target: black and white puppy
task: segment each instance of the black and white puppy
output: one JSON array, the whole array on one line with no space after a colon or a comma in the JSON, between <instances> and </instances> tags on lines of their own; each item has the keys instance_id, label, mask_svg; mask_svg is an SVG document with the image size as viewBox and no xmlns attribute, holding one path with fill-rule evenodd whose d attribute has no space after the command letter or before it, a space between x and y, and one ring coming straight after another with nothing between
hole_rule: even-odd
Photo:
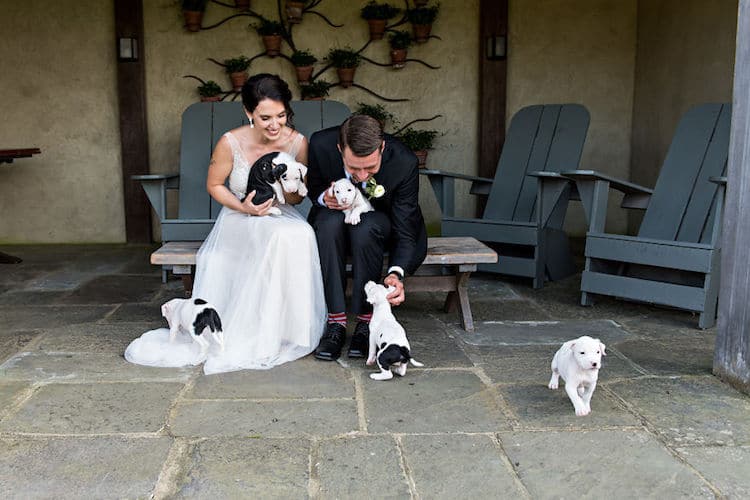
<instances>
[{"instance_id":1,"label":"black and white puppy","mask_svg":"<svg viewBox=\"0 0 750 500\"><path fill-rule=\"evenodd\" d=\"M215 308L201 298L187 299L175 298L163 304L161 308L162 314L169 324L170 330L170 342L173 342L180 329L189 334L195 342L201 346L201 356L206 353L209 343L202 335L207 328L211 331L214 341L224 350L224 337L220 318Z\"/></svg>"},{"instance_id":2,"label":"black and white puppy","mask_svg":"<svg viewBox=\"0 0 750 500\"><path fill-rule=\"evenodd\" d=\"M413 359L410 354L410 346L404 329L398 322L392 313L390 304L385 297L396 288L392 287L387 288L369 280L364 288L368 302L373 305L373 312L370 327L369 345L367 365L372 365L377 361L381 373L373 373L369 376L375 380L388 380L393 378L393 371L400 376L404 376L409 362L418 368L425 365Z\"/></svg>"},{"instance_id":3,"label":"black and white puppy","mask_svg":"<svg viewBox=\"0 0 750 500\"><path fill-rule=\"evenodd\" d=\"M262 156L254 163L249 172L248 177L246 194L255 190L256 192L252 200L253 204L261 204L272 198L276 198L279 203L284 203L284 196L280 181L280 178L286 173L287 165L283 163L276 164L274 161L280 152L272 152ZM280 215L281 211L276 207L271 207L268 212L272 214ZM248 195L240 201L244 202Z\"/></svg>"}]
</instances>

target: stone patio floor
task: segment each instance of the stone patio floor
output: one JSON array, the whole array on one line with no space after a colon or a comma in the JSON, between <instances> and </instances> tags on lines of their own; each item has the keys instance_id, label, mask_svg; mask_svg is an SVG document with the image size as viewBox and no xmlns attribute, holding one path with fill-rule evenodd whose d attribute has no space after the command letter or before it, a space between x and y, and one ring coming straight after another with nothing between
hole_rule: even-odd
<instances>
[{"instance_id":1,"label":"stone patio floor","mask_svg":"<svg viewBox=\"0 0 750 500\"><path fill-rule=\"evenodd\" d=\"M603 298L591 309L578 306L578 275L535 292L527 281L477 274L471 280L471 299L478 330L470 335L460 329L457 313L443 313L441 294L413 294L395 312L408 331L414 356L426 365L388 382L372 382L362 360L318 361L310 357L266 371L245 371L205 377L200 368L160 369L131 365L121 356L128 343L144 331L165 325L159 304L182 293L178 279L162 285L160 270L147 264L151 246L14 246L1 249L24 258L22 263L0 267L0 498L449 498L749 498L750 488L750 399L711 375L715 330L698 331L696 315ZM562 342L585 333L602 338L608 349L589 417L576 417L563 389L547 390L551 357Z\"/></svg>"}]
</instances>

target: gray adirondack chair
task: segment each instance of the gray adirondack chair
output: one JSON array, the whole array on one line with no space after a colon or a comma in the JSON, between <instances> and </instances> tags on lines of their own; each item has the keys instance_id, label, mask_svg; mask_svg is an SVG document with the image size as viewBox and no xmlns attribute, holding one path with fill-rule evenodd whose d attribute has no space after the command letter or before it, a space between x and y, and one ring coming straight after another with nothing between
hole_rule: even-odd
<instances>
[{"instance_id":1,"label":"gray adirondack chair","mask_svg":"<svg viewBox=\"0 0 750 500\"><path fill-rule=\"evenodd\" d=\"M138 175L131 178L141 182L149 200L161 222L162 241L202 241L208 235L221 208L219 204L208 195L205 185L210 157L216 143L226 131L248 123L240 102L194 103L183 112L179 174L165 174ZM294 114L293 121L296 129L309 138L312 133L321 129L339 124L350 115L350 110L342 103L328 100L320 101L295 101L291 103ZM179 189L178 215L175 219L167 216L167 190ZM307 199L297 208L305 215L311 203Z\"/></svg>"},{"instance_id":2,"label":"gray adirondack chair","mask_svg":"<svg viewBox=\"0 0 750 500\"><path fill-rule=\"evenodd\" d=\"M699 312L699 328L710 328L715 322L720 270L721 221L729 140L731 109L730 104L703 104L690 109L679 122L653 191L591 171L563 171L562 175L575 179L589 222L589 228L586 238L586 262L581 281L582 305L592 305L595 293L674 307ZM632 201L630 208L646 208L637 236L604 233L608 191L610 187L624 192Z\"/></svg>"},{"instance_id":3,"label":"gray adirondack chair","mask_svg":"<svg viewBox=\"0 0 750 500\"><path fill-rule=\"evenodd\" d=\"M576 169L579 164L589 124L589 112L579 104L559 105L532 105L519 110L512 119L497 167L494 179L483 178L434 170L422 171L428 176L442 211L441 231L443 236L472 236L492 247L499 255L498 263L480 265L479 270L533 278L533 288L542 288L546 278L557 280L576 272L563 225L569 198L575 195L575 187L571 181L559 175L560 170ZM471 194L489 194L482 218L454 218L454 179L472 181Z\"/></svg>"}]
</instances>

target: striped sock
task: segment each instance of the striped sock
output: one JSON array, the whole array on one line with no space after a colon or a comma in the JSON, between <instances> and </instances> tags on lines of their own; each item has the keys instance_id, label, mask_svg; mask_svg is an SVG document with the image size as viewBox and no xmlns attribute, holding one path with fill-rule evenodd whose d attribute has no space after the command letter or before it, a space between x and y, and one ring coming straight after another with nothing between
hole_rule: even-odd
<instances>
[{"instance_id":1,"label":"striped sock","mask_svg":"<svg viewBox=\"0 0 750 500\"><path fill-rule=\"evenodd\" d=\"M372 313L367 313L369 314L358 314L357 317L357 321L361 321L369 323L371 321Z\"/></svg>"},{"instance_id":2,"label":"striped sock","mask_svg":"<svg viewBox=\"0 0 750 500\"><path fill-rule=\"evenodd\" d=\"M346 327L347 320L345 311L340 313L328 313L328 322L329 324L336 323L340 324Z\"/></svg>"}]
</instances>

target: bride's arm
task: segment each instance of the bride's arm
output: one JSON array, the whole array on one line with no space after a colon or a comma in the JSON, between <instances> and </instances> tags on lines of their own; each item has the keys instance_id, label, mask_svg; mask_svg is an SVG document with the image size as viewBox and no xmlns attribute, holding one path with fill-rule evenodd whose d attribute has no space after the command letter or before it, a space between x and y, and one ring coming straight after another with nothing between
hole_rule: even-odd
<instances>
[{"instance_id":1,"label":"bride's arm","mask_svg":"<svg viewBox=\"0 0 750 500\"><path fill-rule=\"evenodd\" d=\"M272 199L260 205L255 205L251 202L252 196L248 196L243 204L224 184L231 172L233 160L231 148L227 138L223 136L217 143L211 158L207 176L206 186L207 190L211 197L224 206L236 211L252 215L265 215L272 204Z\"/></svg>"},{"instance_id":2,"label":"bride's arm","mask_svg":"<svg viewBox=\"0 0 750 500\"><path fill-rule=\"evenodd\" d=\"M308 142L306 137L302 137L295 159L299 162L307 166L308 156ZM297 193L284 193L286 203L293 205L299 204L303 201L305 197L300 195ZM306 185L306 177L304 181Z\"/></svg>"}]
</instances>

